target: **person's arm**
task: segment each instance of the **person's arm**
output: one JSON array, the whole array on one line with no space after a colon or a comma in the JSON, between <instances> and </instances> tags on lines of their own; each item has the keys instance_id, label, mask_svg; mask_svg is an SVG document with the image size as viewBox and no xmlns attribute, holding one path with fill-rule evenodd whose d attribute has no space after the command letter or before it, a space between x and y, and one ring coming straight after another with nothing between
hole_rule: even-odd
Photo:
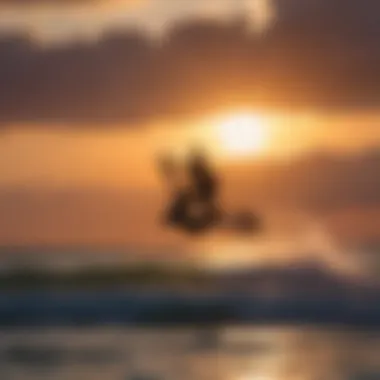
<instances>
[{"instance_id":1,"label":"person's arm","mask_svg":"<svg viewBox=\"0 0 380 380\"><path fill-rule=\"evenodd\" d=\"M169 186L171 190L175 190L176 191L183 186L183 180L181 170L179 163L175 161L172 157L168 156L162 156L158 162L159 169L165 181Z\"/></svg>"}]
</instances>

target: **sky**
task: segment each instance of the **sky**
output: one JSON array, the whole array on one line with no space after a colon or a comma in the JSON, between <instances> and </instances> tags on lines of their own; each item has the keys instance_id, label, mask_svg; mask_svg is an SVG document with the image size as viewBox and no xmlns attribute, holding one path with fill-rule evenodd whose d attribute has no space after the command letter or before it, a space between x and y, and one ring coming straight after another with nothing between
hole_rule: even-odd
<instances>
[{"instance_id":1,"label":"sky","mask_svg":"<svg viewBox=\"0 0 380 380\"><path fill-rule=\"evenodd\" d=\"M380 220L380 46L380 4L375 0L0 0L0 152L0 245L159 245L182 244L183 240L173 233L162 230L158 221L167 200L164 186L156 172L155 161L158 155L168 151L181 156L193 144L203 144L224 179L224 196L230 207L254 207L265 213L297 211L322 220L327 229L347 244L380 245L380 234L376 227Z\"/></svg>"},{"instance_id":2,"label":"sky","mask_svg":"<svg viewBox=\"0 0 380 380\"><path fill-rule=\"evenodd\" d=\"M254 30L264 30L274 18L274 9L271 0L211 0L207 1L197 0L192 1L184 0L175 1L169 0L86 0L22 1L6 1L2 1L4 9L1 18L2 28L6 30L26 30L41 43L53 43L60 42L70 39L91 39L99 37L105 30L132 28L143 30L152 35L161 35L174 23L196 18L229 19L233 15L247 14Z\"/></svg>"}]
</instances>

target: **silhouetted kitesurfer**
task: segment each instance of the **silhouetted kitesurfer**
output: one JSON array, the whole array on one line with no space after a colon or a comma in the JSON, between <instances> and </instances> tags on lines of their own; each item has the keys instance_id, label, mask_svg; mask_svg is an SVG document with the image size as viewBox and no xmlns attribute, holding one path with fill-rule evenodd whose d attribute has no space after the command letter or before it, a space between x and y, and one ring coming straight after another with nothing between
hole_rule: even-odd
<instances>
[{"instance_id":1,"label":"silhouetted kitesurfer","mask_svg":"<svg viewBox=\"0 0 380 380\"><path fill-rule=\"evenodd\" d=\"M189 233L201 233L224 223L232 230L245 233L258 232L261 228L261 221L259 217L250 212L243 212L236 214L228 215L220 210L218 206L219 186L219 181L206 156L200 150L194 150L181 168L172 158L165 158L161 163L161 167L173 193L169 207L165 217L165 222L169 225L183 230Z\"/></svg>"},{"instance_id":2,"label":"silhouetted kitesurfer","mask_svg":"<svg viewBox=\"0 0 380 380\"><path fill-rule=\"evenodd\" d=\"M188 169L191 179L192 184L194 187L193 189L198 200L205 203L209 202L211 203L215 201L218 194L218 181L210 166L210 165L204 154L199 151L194 151L190 157L188 165Z\"/></svg>"},{"instance_id":3,"label":"silhouetted kitesurfer","mask_svg":"<svg viewBox=\"0 0 380 380\"><path fill-rule=\"evenodd\" d=\"M193 208L198 207L203 219L203 223L212 225L218 223L220 220L220 213L217 204L219 193L219 181L215 173L205 155L196 149L191 155L188 162L188 171L192 188L193 198Z\"/></svg>"},{"instance_id":4,"label":"silhouetted kitesurfer","mask_svg":"<svg viewBox=\"0 0 380 380\"><path fill-rule=\"evenodd\" d=\"M167 223L184 229L189 232L195 233L201 232L214 225L218 222L219 214L216 204L218 182L205 156L199 151L194 151L185 164L183 169L185 173L186 180L184 186L178 179L181 173L179 173L174 162L170 159L165 159L162 163L163 172L174 188L173 198L166 216Z\"/></svg>"}]
</instances>

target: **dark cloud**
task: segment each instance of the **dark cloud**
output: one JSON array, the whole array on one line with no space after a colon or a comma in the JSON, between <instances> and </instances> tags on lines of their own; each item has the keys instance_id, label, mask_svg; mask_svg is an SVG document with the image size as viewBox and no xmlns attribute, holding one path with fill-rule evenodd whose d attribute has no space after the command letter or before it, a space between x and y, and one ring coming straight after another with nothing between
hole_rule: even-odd
<instances>
[{"instance_id":1,"label":"dark cloud","mask_svg":"<svg viewBox=\"0 0 380 380\"><path fill-rule=\"evenodd\" d=\"M0 116L2 122L53 122L76 123L136 122L162 117L173 117L193 114L233 105L250 104L265 107L321 107L325 108L378 107L380 102L380 6L377 0L277 0L278 19L273 28L260 38L248 33L242 22L223 24L209 21L180 24L172 28L160 45L135 32L113 33L104 36L97 44L75 44L46 49L37 47L25 37L3 37L0 43Z\"/></svg>"},{"instance_id":2,"label":"dark cloud","mask_svg":"<svg viewBox=\"0 0 380 380\"><path fill-rule=\"evenodd\" d=\"M285 97L289 95L291 101L308 104L343 106L377 106L380 98L380 72L379 68L380 58L380 47L377 41L380 36L380 3L375 0L358 1L354 0L277 0L279 18L277 23L265 40L266 52L265 61L270 64L264 68L262 80Z\"/></svg>"}]
</instances>

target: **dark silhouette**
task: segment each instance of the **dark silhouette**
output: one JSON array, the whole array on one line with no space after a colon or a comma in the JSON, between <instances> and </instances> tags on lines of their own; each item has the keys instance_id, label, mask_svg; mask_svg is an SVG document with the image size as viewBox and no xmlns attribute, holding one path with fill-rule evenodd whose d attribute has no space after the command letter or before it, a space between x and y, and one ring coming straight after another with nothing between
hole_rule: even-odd
<instances>
[{"instance_id":1,"label":"dark silhouette","mask_svg":"<svg viewBox=\"0 0 380 380\"><path fill-rule=\"evenodd\" d=\"M184 167L185 175L187 180L184 185L178 179L180 176L180 169L172 159L166 157L161 163L161 168L170 186L174 190L171 203L165 216L165 223L172 227L179 228L188 233L201 233L206 232L214 227L222 226L224 222L233 230L245 233L257 232L262 228L260 218L250 212L245 211L232 215L228 215L220 209L218 200L220 183L214 171L208 161L205 154L196 148L190 155Z\"/></svg>"},{"instance_id":2,"label":"dark silhouette","mask_svg":"<svg viewBox=\"0 0 380 380\"><path fill-rule=\"evenodd\" d=\"M213 202L218 194L218 188L219 183L208 162L205 156L202 152L198 150L194 150L190 158L188 170L191 177L191 180L194 186L193 190L196 194L197 199L202 202Z\"/></svg>"},{"instance_id":3,"label":"dark silhouette","mask_svg":"<svg viewBox=\"0 0 380 380\"><path fill-rule=\"evenodd\" d=\"M219 223L221 218L221 214L217 206L218 182L205 156L199 150L195 150L190 156L185 166L187 182L183 187L180 181L176 182L179 176L178 168L173 160L166 158L161 162L164 175L174 189L173 199L166 216L166 222L172 226L181 228L190 233L197 233L202 232Z\"/></svg>"}]
</instances>

